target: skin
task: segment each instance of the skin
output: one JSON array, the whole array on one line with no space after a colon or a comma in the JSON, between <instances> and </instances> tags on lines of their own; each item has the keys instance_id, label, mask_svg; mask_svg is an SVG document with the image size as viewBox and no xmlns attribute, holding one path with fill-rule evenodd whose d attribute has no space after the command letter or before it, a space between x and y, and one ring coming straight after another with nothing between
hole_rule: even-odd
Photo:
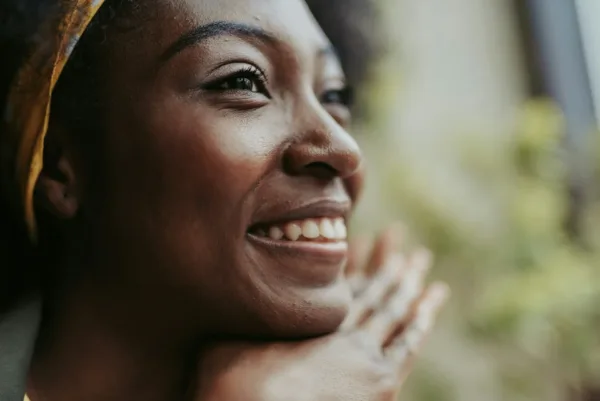
<instances>
[{"instance_id":1,"label":"skin","mask_svg":"<svg viewBox=\"0 0 600 401\"><path fill-rule=\"evenodd\" d=\"M93 277L118 297L144 299L144 305L120 304L127 321L132 314L155 321L156 312L170 316L167 327L178 327L180 332L204 332L216 335L315 335L331 331L341 322L349 303L349 291L342 277L343 258L322 258L305 253L266 250L250 240L246 232L254 223L287 218L289 211L322 201L328 201L335 215L348 215L357 195L361 157L357 144L345 130L349 117L347 107L340 103L324 104L321 98L344 88L344 75L330 48L330 44L309 15L302 1L196 1L156 2L156 8L142 10L134 21L143 21L134 32L109 32L102 97L106 105L106 127L94 165L72 162L72 178L66 190L77 198L76 222L67 237L79 239L84 229L90 237L83 246L89 256L86 268L110 280ZM260 29L273 36L272 42L236 35L219 35L172 53L169 48L192 29L220 21L236 22ZM255 93L248 90L212 90L205 87L250 68L263 70L270 81Z\"/></svg>"},{"instance_id":2,"label":"skin","mask_svg":"<svg viewBox=\"0 0 600 401\"><path fill-rule=\"evenodd\" d=\"M325 252L265 244L250 234L256 224L290 219L294 217L349 216L362 184L362 155L348 131L349 111L343 102L344 76L330 45L301 0L155 0L144 5L126 22L135 29L108 28L99 60L102 136L89 139L94 146L79 146L86 132L73 132L65 121L51 120L48 146L56 156L45 168L38 184L38 206L54 217L53 226L65 240L56 276L31 372L30 391L33 400L174 400L190 394L193 379L201 383L198 394L235 400L238 395L221 393L229 382L207 374L196 377L192 368L200 362L199 372L215 372L214 366L230 365L237 374L226 376L234 382L248 373L243 367L245 350L251 353L258 382L266 382L272 372L273 357L310 373L340 351L353 349L355 342L336 337L273 349L269 346L239 345L235 340L295 340L334 333L346 317L352 301L350 283L344 278L345 252ZM382 345L355 355L356 377L377 366L359 364L383 349ZM199 41L180 41L191 31L210 25L212 34ZM237 350L233 359L227 346L204 347L211 340L227 340ZM366 335L357 323L347 330L381 341L382 330ZM390 328L408 320L406 312L380 325ZM268 79L244 79L249 71L262 71ZM240 24L235 32L213 34L232 23ZM285 393L289 378L283 375L275 386ZM386 377L392 377L403 363L397 362ZM339 360L340 369L349 369L348 360ZM277 400L282 394L268 391Z\"/></svg>"},{"instance_id":3,"label":"skin","mask_svg":"<svg viewBox=\"0 0 600 401\"><path fill-rule=\"evenodd\" d=\"M407 257L392 247L393 231L389 230L379 238L370 254L365 251L365 242L360 240L353 246L349 265L348 276L357 295L341 328L334 334L300 342L240 343L212 343L201 356L196 375L197 380L192 398L199 401L233 400L346 401L396 401L403 383L411 369L414 359L431 329L436 316L449 294L445 284L435 283L423 290L423 283L431 261L428 253L421 251ZM358 261L368 259L368 263L356 265Z\"/></svg>"}]
</instances>

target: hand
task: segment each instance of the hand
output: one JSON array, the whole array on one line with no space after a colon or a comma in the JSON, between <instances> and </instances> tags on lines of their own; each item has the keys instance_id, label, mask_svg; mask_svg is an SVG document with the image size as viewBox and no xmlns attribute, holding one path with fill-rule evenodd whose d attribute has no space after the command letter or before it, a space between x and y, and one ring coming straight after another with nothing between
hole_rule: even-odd
<instances>
[{"instance_id":1,"label":"hand","mask_svg":"<svg viewBox=\"0 0 600 401\"><path fill-rule=\"evenodd\" d=\"M346 276L353 292L356 295L360 294L370 282L374 275L382 269L385 265L387 260L395 256L402 256L401 248L405 235L405 229L403 225L396 223L384 230L375 241L365 237L357 237L352 240L349 249L349 256L346 271Z\"/></svg>"},{"instance_id":2,"label":"hand","mask_svg":"<svg viewBox=\"0 0 600 401\"><path fill-rule=\"evenodd\" d=\"M423 290L423 282L430 264L429 253L421 251L409 257L391 252L393 248L381 245L389 239L389 232L380 238L369 259L384 261L375 268L369 265L352 308L340 330L336 333L320 338L291 343L227 343L210 345L200 358L194 400L251 401L347 401L352 400L375 401L391 401L395 398L424 339L431 329L435 318L448 293L447 286L437 283Z\"/></svg>"}]
</instances>

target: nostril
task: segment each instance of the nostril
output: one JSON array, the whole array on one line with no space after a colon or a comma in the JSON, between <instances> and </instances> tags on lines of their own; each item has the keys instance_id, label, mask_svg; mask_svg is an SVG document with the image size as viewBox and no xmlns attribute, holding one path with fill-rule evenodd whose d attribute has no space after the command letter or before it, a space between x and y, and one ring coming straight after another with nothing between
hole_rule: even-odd
<instances>
[{"instance_id":1,"label":"nostril","mask_svg":"<svg viewBox=\"0 0 600 401\"><path fill-rule=\"evenodd\" d=\"M340 174L334 167L327 163L323 162L312 162L303 167L306 173L314 176L320 178L331 178Z\"/></svg>"}]
</instances>

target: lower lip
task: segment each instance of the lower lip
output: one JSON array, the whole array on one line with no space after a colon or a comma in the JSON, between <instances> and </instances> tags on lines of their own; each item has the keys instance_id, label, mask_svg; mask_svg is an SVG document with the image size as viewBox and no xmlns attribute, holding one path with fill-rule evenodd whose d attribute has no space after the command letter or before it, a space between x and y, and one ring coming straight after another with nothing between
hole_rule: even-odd
<instances>
[{"instance_id":1,"label":"lower lip","mask_svg":"<svg viewBox=\"0 0 600 401\"><path fill-rule=\"evenodd\" d=\"M273 251L279 251L288 253L292 253L296 256L300 257L304 256L310 259L316 259L325 263L338 264L343 263L346 259L348 255L348 245L347 241L329 242L291 241L283 240L276 240L266 237L259 236L252 234L248 234L249 239L256 244L268 248Z\"/></svg>"}]
</instances>

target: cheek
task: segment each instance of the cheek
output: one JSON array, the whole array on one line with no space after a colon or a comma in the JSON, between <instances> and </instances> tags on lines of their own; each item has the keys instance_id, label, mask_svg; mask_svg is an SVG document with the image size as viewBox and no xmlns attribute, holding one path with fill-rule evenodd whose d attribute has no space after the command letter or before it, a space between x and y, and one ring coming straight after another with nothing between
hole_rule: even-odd
<instances>
[{"instance_id":1,"label":"cheek","mask_svg":"<svg viewBox=\"0 0 600 401\"><path fill-rule=\"evenodd\" d=\"M245 235L253 213L260 201L257 188L262 188L264 179L279 171L280 152L289 131L282 116L275 108L249 113L235 113L179 101L159 105L153 110L123 111L112 120L103 153L109 156L103 163L107 185L103 185L100 196L95 197L91 215L100 237L100 254L107 249L116 249L117 254L104 255L126 286L157 298L179 300L184 310L193 309L194 313L206 309L223 308L239 322L253 320L249 316L261 315L264 311L248 310L248 305L257 305L248 300L273 296L265 288L260 266L248 251Z\"/></svg>"},{"instance_id":2,"label":"cheek","mask_svg":"<svg viewBox=\"0 0 600 401\"><path fill-rule=\"evenodd\" d=\"M251 191L273 165L273 160L276 153L278 139L262 124L262 120L243 119L234 114L211 109L202 110L197 107L186 105L164 113L165 119L148 121L148 131L154 140L146 142L146 151L151 155L156 173L162 176L163 195L170 198L187 199L194 203L192 207L202 206L198 211L222 222L227 218L240 218L233 211L243 213L245 204Z\"/></svg>"},{"instance_id":3,"label":"cheek","mask_svg":"<svg viewBox=\"0 0 600 401\"><path fill-rule=\"evenodd\" d=\"M254 115L223 111L180 100L175 100L167 104L162 103L153 110L140 110L133 113L124 113L118 118L107 145L111 155L106 169L109 173L110 189L105 195L109 197L105 210L110 210L112 220L120 224L120 230L130 234L144 232L144 237L135 236L141 248L156 245L156 252L162 252L166 264L178 252L177 258L194 258L195 263L215 263L219 257L214 248L225 248L231 254L231 239L235 232L244 234L251 207L252 191L277 161L276 153L282 138L268 121L273 118L259 111ZM198 252L199 246L213 249L209 252Z\"/></svg>"},{"instance_id":4,"label":"cheek","mask_svg":"<svg viewBox=\"0 0 600 401\"><path fill-rule=\"evenodd\" d=\"M239 202L267 169L274 144L266 135L267 131L255 122L251 124L233 116L211 109L203 110L197 106L177 101L170 107L161 106L158 113L150 112L128 118L124 128L118 129L110 148L118 149L113 166L127 188L138 187L140 195L149 195L147 191L155 194L157 199L174 197L179 199L205 203L223 207Z\"/></svg>"}]
</instances>

